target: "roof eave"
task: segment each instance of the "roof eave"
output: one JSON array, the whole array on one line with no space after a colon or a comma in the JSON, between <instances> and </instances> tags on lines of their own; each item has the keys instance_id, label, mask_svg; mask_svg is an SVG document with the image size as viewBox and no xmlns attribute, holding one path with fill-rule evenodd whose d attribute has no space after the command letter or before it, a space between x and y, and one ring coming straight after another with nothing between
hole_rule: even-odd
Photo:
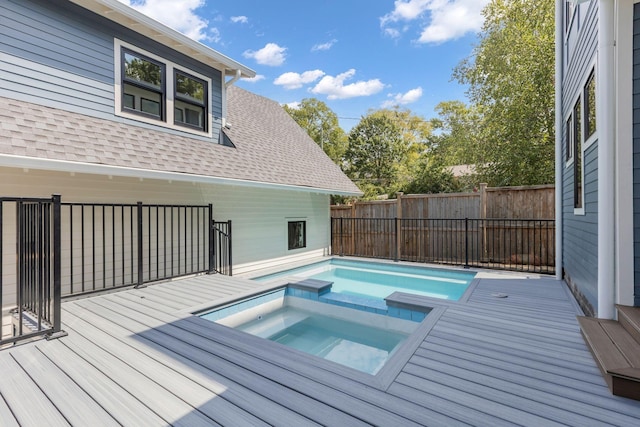
<instances>
[{"instance_id":1,"label":"roof eave","mask_svg":"<svg viewBox=\"0 0 640 427\"><path fill-rule=\"evenodd\" d=\"M124 167L90 163L76 162L10 155L0 155L0 166L6 167L39 170L58 172L91 174L91 175L114 176L132 178L161 180L183 182L224 185L294 191L300 191L324 194L346 196L361 196L363 192L338 189L331 189L300 185L275 183L220 177L145 169Z\"/></svg>"},{"instance_id":2,"label":"roof eave","mask_svg":"<svg viewBox=\"0 0 640 427\"><path fill-rule=\"evenodd\" d=\"M158 42L194 58L199 61L222 71L227 75L235 75L239 69L242 77L251 78L256 76L255 71L228 57L141 13L117 0L69 0L72 2L105 18L129 28Z\"/></svg>"}]
</instances>

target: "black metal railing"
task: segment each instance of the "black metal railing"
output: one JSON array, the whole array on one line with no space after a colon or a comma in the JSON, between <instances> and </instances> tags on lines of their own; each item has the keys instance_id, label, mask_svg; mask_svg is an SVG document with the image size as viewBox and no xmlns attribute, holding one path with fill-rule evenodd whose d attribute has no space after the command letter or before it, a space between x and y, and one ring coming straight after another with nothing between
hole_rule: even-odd
<instances>
[{"instance_id":1,"label":"black metal railing","mask_svg":"<svg viewBox=\"0 0 640 427\"><path fill-rule=\"evenodd\" d=\"M331 225L332 254L421 262L544 273L555 274L555 221L544 219L444 219L332 218Z\"/></svg>"},{"instance_id":2,"label":"black metal railing","mask_svg":"<svg viewBox=\"0 0 640 427\"><path fill-rule=\"evenodd\" d=\"M61 330L61 271L60 196L55 195L51 198L20 198L4 197L0 198L0 307L2 307L2 320L3 332L0 336L0 346L44 335L64 334ZM11 250L10 257L4 257L7 250ZM14 273L6 270L7 265Z\"/></svg>"},{"instance_id":3,"label":"black metal railing","mask_svg":"<svg viewBox=\"0 0 640 427\"><path fill-rule=\"evenodd\" d=\"M232 221L231 220L223 222L212 221L211 236L212 245L213 249L210 254L211 258L210 264L214 272L227 275L232 276Z\"/></svg>"},{"instance_id":4,"label":"black metal railing","mask_svg":"<svg viewBox=\"0 0 640 427\"><path fill-rule=\"evenodd\" d=\"M135 285L140 286L145 283L199 273L215 272L210 253L213 249L212 216L212 205L160 205L139 203L132 204L63 203L63 252L65 256L63 290L64 296L78 295Z\"/></svg>"}]
</instances>

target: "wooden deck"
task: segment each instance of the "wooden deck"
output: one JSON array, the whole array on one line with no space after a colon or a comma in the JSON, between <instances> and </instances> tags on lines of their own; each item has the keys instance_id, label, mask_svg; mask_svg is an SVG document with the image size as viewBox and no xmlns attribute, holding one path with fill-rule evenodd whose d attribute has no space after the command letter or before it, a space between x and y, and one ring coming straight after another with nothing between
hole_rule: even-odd
<instances>
[{"instance_id":1,"label":"wooden deck","mask_svg":"<svg viewBox=\"0 0 640 427\"><path fill-rule=\"evenodd\" d=\"M328 363L317 363L298 353L190 315L190 309L243 293L261 285L244 279L216 275L197 277L63 303L63 328L70 335L57 340L30 343L0 351L0 426L97 426L104 425L151 426L269 425L288 426L324 425L335 426L370 425L395 426L430 425L541 426L638 425L640 421L640 402L611 395L581 336L576 316L579 310L563 283L548 278L524 279L506 273L479 280L467 301L446 304L446 311L391 384L379 387ZM508 294L507 298L496 298L496 293Z\"/></svg>"}]
</instances>

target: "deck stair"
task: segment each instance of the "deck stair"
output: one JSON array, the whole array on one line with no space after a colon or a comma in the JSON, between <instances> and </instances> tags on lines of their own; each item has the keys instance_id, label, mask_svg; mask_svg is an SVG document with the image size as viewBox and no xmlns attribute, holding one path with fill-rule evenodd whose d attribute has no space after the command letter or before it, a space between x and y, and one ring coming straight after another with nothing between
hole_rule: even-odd
<instances>
[{"instance_id":1,"label":"deck stair","mask_svg":"<svg viewBox=\"0 0 640 427\"><path fill-rule=\"evenodd\" d=\"M579 316L578 320L580 324L582 334L609 388L614 395L640 400L640 307L633 307L617 305L618 321Z\"/></svg>"}]
</instances>

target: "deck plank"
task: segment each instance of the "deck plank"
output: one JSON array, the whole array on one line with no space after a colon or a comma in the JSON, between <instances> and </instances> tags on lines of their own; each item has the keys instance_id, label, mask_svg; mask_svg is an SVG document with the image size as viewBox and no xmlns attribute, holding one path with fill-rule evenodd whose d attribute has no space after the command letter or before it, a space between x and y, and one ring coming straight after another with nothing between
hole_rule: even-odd
<instances>
[{"instance_id":1,"label":"deck plank","mask_svg":"<svg viewBox=\"0 0 640 427\"><path fill-rule=\"evenodd\" d=\"M149 315L161 316L160 313L145 312L140 308L135 314L137 320L147 328L138 334L147 337L158 333L157 325L163 325L161 334L167 335L209 352L225 360L232 359L259 375L273 380L305 395L312 395L317 403L324 403L327 407L335 408L342 417L347 411L355 417L369 423L416 425L409 419L381 409L376 405L352 396L356 390L363 390L370 399L379 393L380 399L384 398L384 392L351 381L342 388L334 382L342 383L344 379L329 372L319 372L318 379L324 378L323 382L309 380L308 375L302 375L291 371L291 366L296 365L303 371L309 370L308 362L296 360L292 352L286 350L286 358L280 358L280 363L276 364L263 359L261 346L266 341L198 318L180 320L171 324L155 319ZM401 401L397 401L397 405L393 409L404 409L403 415L420 419L424 418L419 408L413 408ZM124 312L124 303L115 304L102 300L99 304L111 308L109 317L115 321L115 311ZM238 339L233 340L234 347L223 346L219 344L228 344L234 335ZM132 319L121 319L121 325ZM238 351L238 347L244 347L244 351ZM193 324L193 319L197 319L197 324ZM325 376L333 376L329 381Z\"/></svg>"},{"instance_id":2,"label":"deck plank","mask_svg":"<svg viewBox=\"0 0 640 427\"><path fill-rule=\"evenodd\" d=\"M105 319L92 316L91 323L82 318L91 312L78 308L75 312L69 312L75 322L83 322L82 329L88 331L110 352L117 352L119 356L124 358L135 369L157 381L170 381L173 391L193 405L204 396L213 396L209 405L213 416L222 424L245 425L255 426L272 424L281 419L285 414L298 423L312 423L309 419L294 416L289 412L284 412L282 406L263 397L230 381L216 380L213 372L206 372L206 376L201 375L205 372L201 369L194 369L195 365L182 358L177 364L175 355L168 356L160 351L154 351L138 340L124 337L124 331ZM251 414L250 410L258 405L263 405L262 413L266 413L268 419L263 421Z\"/></svg>"},{"instance_id":3,"label":"deck plank","mask_svg":"<svg viewBox=\"0 0 640 427\"><path fill-rule=\"evenodd\" d=\"M493 426L522 425L635 425L640 417L640 402L610 395L581 336L576 316L580 311L563 283L549 278L525 278L503 273L476 280L466 301L434 301L434 305L447 308L398 374L383 386L375 378L189 315L194 311L227 302L234 296L247 295L266 285L238 278L215 275L201 275L63 303L63 327L70 336L49 342L43 340L0 351L0 426L68 425L82 414L109 423L109 418L125 426L188 425L355 425L482 425ZM61 399L81 402L73 414ZM63 387L50 386L57 378L64 382ZM496 293L508 294L507 298L495 298ZM42 377L51 370L51 379ZM34 370L32 377L24 369Z\"/></svg>"},{"instance_id":4,"label":"deck plank","mask_svg":"<svg viewBox=\"0 0 640 427\"><path fill-rule=\"evenodd\" d=\"M12 356L12 352L0 352L0 371L2 375L0 382L0 393L11 410L11 419L17 420L21 426L34 426L45 425L54 427L61 426L70 426L69 422L21 367ZM0 425L4 425L4 419L0 419ZM26 356L21 354L21 359Z\"/></svg>"}]
</instances>

